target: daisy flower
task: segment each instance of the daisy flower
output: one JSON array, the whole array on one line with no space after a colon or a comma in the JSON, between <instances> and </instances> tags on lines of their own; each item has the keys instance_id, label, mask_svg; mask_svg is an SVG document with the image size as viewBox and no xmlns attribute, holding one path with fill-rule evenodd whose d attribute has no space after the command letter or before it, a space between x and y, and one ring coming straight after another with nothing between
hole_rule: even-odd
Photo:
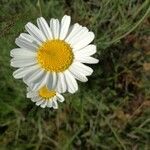
<instances>
[{"instance_id":1,"label":"daisy flower","mask_svg":"<svg viewBox=\"0 0 150 150\"><path fill-rule=\"evenodd\" d=\"M41 107L43 108L47 107L57 109L58 107L57 101L62 102L64 101L64 97L59 93L54 90L50 90L45 86L41 88L37 91L34 91L30 88L28 86L27 91L28 91L27 94L27 98L31 98L31 101L35 102L36 105Z\"/></svg>"},{"instance_id":2,"label":"daisy flower","mask_svg":"<svg viewBox=\"0 0 150 150\"><path fill-rule=\"evenodd\" d=\"M13 74L14 78L18 79L23 77L23 81L34 90L37 90L44 86L48 87L48 89L54 89L61 93L68 91L68 92L73 93L78 90L78 85L76 80L83 82L88 81L87 76L89 76L93 73L93 69L84 64L93 64L98 63L98 60L90 56L96 53L96 45L90 44L94 38L94 33L90 31L86 28L76 23L70 27L71 17L66 15L65 15L59 23L59 19L50 19L50 26L43 17L37 19L37 27L30 22L25 25L25 29L26 29L28 33L21 33L19 37L17 38L15 42L19 48L12 49L10 54L13 58L11 60L11 66L18 68Z\"/></svg>"}]
</instances>

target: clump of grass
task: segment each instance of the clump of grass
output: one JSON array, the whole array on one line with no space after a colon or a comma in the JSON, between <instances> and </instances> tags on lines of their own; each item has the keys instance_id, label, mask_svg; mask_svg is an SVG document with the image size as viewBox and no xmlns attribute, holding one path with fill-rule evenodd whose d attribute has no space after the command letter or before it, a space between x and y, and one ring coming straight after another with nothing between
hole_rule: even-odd
<instances>
[{"instance_id":1,"label":"clump of grass","mask_svg":"<svg viewBox=\"0 0 150 150\"><path fill-rule=\"evenodd\" d=\"M149 108L150 104L149 100L150 92L150 86L148 78L149 66L149 53L148 48L149 38L147 34L149 29L149 20L145 18L149 15L150 9L148 0L143 1L113 0L70 0L50 0L29 1L13 0L2 0L0 3L0 30L1 34L0 43L0 100L1 104L0 109L0 149L8 150L21 149L29 150L32 149L39 149L43 150L48 149L105 149L122 149L126 150L131 149L149 149L149 127L149 117L150 113ZM25 98L25 85L20 81L16 81L12 76L13 69L9 66L10 58L9 53L11 49L15 47L14 40L21 32L24 32L24 25L29 21L35 22L38 16L43 15L47 20L53 17L61 18L65 14L71 15L73 22L78 22L83 25L87 26L96 34L96 38L94 42L97 46L98 51L96 57L100 59L100 64L92 66L95 71L86 84L80 83L78 92L73 95L66 94L66 101L61 105L59 110L42 109L35 106L30 100Z\"/></svg>"}]
</instances>

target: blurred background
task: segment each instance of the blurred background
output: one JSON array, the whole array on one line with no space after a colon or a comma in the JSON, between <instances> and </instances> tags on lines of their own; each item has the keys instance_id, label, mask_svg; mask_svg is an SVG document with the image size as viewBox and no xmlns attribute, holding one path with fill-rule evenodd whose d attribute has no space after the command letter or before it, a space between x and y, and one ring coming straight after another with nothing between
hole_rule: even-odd
<instances>
[{"instance_id":1,"label":"blurred background","mask_svg":"<svg viewBox=\"0 0 150 150\"><path fill-rule=\"evenodd\" d=\"M0 0L0 150L91 150L150 150L150 77L150 56L150 0ZM99 64L93 65L89 65L95 70L87 83L79 83L79 91L73 95L69 94L65 94L66 101L59 105L59 110L53 110L48 108L44 109L36 106L31 100L26 98L26 88L21 80L16 80L11 76L14 70L10 65L10 50L16 47L15 43L15 39L20 33L25 31L24 26L28 22L36 23L36 18L40 16L44 17L49 21L52 17L61 19L64 14L72 16L72 24L77 22L84 26L86 26L95 33L96 37L93 43L97 45L97 54L94 56L100 60Z\"/></svg>"}]
</instances>

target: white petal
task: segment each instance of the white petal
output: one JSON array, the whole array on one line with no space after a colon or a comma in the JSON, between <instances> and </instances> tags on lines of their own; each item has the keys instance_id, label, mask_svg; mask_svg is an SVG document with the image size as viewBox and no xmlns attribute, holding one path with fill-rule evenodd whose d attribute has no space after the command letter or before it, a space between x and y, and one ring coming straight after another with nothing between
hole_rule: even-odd
<instances>
[{"instance_id":1,"label":"white petal","mask_svg":"<svg viewBox=\"0 0 150 150\"><path fill-rule=\"evenodd\" d=\"M22 58L20 59L27 58L34 58L36 55L36 53L32 51L20 48L14 48L16 49L12 49L10 53L11 56L17 58Z\"/></svg>"},{"instance_id":2,"label":"white petal","mask_svg":"<svg viewBox=\"0 0 150 150\"><path fill-rule=\"evenodd\" d=\"M70 73L67 69L64 73L67 85L68 92L73 93L74 93L78 90L78 86L77 82L71 73Z\"/></svg>"},{"instance_id":3,"label":"white petal","mask_svg":"<svg viewBox=\"0 0 150 150\"><path fill-rule=\"evenodd\" d=\"M28 73L23 79L23 80L28 86L30 83L34 83L32 82L36 83L43 78L43 77L45 73L43 69L39 69L34 72Z\"/></svg>"},{"instance_id":4,"label":"white petal","mask_svg":"<svg viewBox=\"0 0 150 150\"><path fill-rule=\"evenodd\" d=\"M58 99L58 101L63 102L64 100L64 98L61 94L57 93L56 94L56 95Z\"/></svg>"},{"instance_id":5,"label":"white petal","mask_svg":"<svg viewBox=\"0 0 150 150\"><path fill-rule=\"evenodd\" d=\"M51 72L53 73L50 73L48 80L46 84L48 89L55 89L57 85L57 74L55 72Z\"/></svg>"},{"instance_id":6,"label":"white petal","mask_svg":"<svg viewBox=\"0 0 150 150\"><path fill-rule=\"evenodd\" d=\"M36 39L32 36L29 34L25 33L21 33L19 37L20 38L24 39L25 40L31 42L29 43L33 43L33 44L38 46L42 44L41 41L40 41Z\"/></svg>"},{"instance_id":7,"label":"white petal","mask_svg":"<svg viewBox=\"0 0 150 150\"><path fill-rule=\"evenodd\" d=\"M29 34L39 41L44 42L42 41L46 41L46 37L43 35L42 31L39 30L35 25L30 22L25 25L25 29L27 30Z\"/></svg>"},{"instance_id":8,"label":"white petal","mask_svg":"<svg viewBox=\"0 0 150 150\"><path fill-rule=\"evenodd\" d=\"M80 62L83 63L91 64L95 64L99 62L99 60L95 58L88 56L90 57L86 56L88 57L79 56L81 57L77 56L79 57L75 58L75 60Z\"/></svg>"},{"instance_id":9,"label":"white petal","mask_svg":"<svg viewBox=\"0 0 150 150\"><path fill-rule=\"evenodd\" d=\"M49 76L47 80L46 85L49 90L52 89L52 85L53 79L52 73L49 72Z\"/></svg>"},{"instance_id":10,"label":"white petal","mask_svg":"<svg viewBox=\"0 0 150 150\"><path fill-rule=\"evenodd\" d=\"M44 100L40 99L40 100L36 102L37 107L38 106L42 104Z\"/></svg>"},{"instance_id":11,"label":"white petal","mask_svg":"<svg viewBox=\"0 0 150 150\"><path fill-rule=\"evenodd\" d=\"M33 66L20 68L13 72L13 74L14 78L18 79L22 78L29 73L34 71L35 70L39 69L37 65L35 65Z\"/></svg>"},{"instance_id":12,"label":"white petal","mask_svg":"<svg viewBox=\"0 0 150 150\"><path fill-rule=\"evenodd\" d=\"M73 47L73 51L75 51L79 50L83 48L93 41L93 40L95 36L93 32L88 32L88 33L85 38L81 39L79 42L74 44Z\"/></svg>"},{"instance_id":13,"label":"white petal","mask_svg":"<svg viewBox=\"0 0 150 150\"><path fill-rule=\"evenodd\" d=\"M52 77L53 79L52 84L52 88L55 89L57 84L57 74L54 72L52 72Z\"/></svg>"},{"instance_id":14,"label":"white petal","mask_svg":"<svg viewBox=\"0 0 150 150\"><path fill-rule=\"evenodd\" d=\"M38 93L37 92L29 91L26 96L28 97L26 98L31 98L39 96L38 95Z\"/></svg>"},{"instance_id":15,"label":"white petal","mask_svg":"<svg viewBox=\"0 0 150 150\"><path fill-rule=\"evenodd\" d=\"M77 43L81 43L79 42L85 38L87 38L87 37L89 33L87 28L86 27L82 27L80 31L75 35L73 36L75 37L73 37L68 41L69 45L70 43L73 48L75 47Z\"/></svg>"},{"instance_id":16,"label":"white petal","mask_svg":"<svg viewBox=\"0 0 150 150\"><path fill-rule=\"evenodd\" d=\"M22 48L25 49L27 49L31 51L36 51L38 48L38 46L32 43L21 38L16 38L15 42L16 44L17 45Z\"/></svg>"},{"instance_id":17,"label":"white petal","mask_svg":"<svg viewBox=\"0 0 150 150\"><path fill-rule=\"evenodd\" d=\"M36 77L31 81L33 84L37 83L45 78L45 82L46 82L49 75L49 72L47 72L44 70L40 68L41 70L37 76L38 77Z\"/></svg>"},{"instance_id":18,"label":"white petal","mask_svg":"<svg viewBox=\"0 0 150 150\"><path fill-rule=\"evenodd\" d=\"M42 76L42 79L38 79L40 80L36 83L33 83L30 85L33 91L35 90L36 91L40 89L41 88L46 85L46 81L48 80L49 76L49 72L45 74Z\"/></svg>"},{"instance_id":19,"label":"white petal","mask_svg":"<svg viewBox=\"0 0 150 150\"><path fill-rule=\"evenodd\" d=\"M50 107L51 109L52 105L52 99L50 99L49 101L48 99L47 107Z\"/></svg>"},{"instance_id":20,"label":"white petal","mask_svg":"<svg viewBox=\"0 0 150 150\"><path fill-rule=\"evenodd\" d=\"M79 62L75 62L70 66L73 70L77 70L76 71L81 73L85 75L85 76L89 76L93 73L93 69L88 66L85 65Z\"/></svg>"},{"instance_id":21,"label":"white petal","mask_svg":"<svg viewBox=\"0 0 150 150\"><path fill-rule=\"evenodd\" d=\"M24 67L33 65L37 63L36 59L34 58L21 59L17 59L13 58L12 60L11 58L11 66L14 67Z\"/></svg>"},{"instance_id":22,"label":"white petal","mask_svg":"<svg viewBox=\"0 0 150 150\"><path fill-rule=\"evenodd\" d=\"M37 97L39 96L31 98L32 103L33 102L36 102L41 101L41 97Z\"/></svg>"},{"instance_id":23,"label":"white petal","mask_svg":"<svg viewBox=\"0 0 150 150\"><path fill-rule=\"evenodd\" d=\"M27 87L27 92L31 91L30 87Z\"/></svg>"},{"instance_id":24,"label":"white petal","mask_svg":"<svg viewBox=\"0 0 150 150\"><path fill-rule=\"evenodd\" d=\"M96 46L91 44L83 48L78 51L75 51L74 55L75 53L75 57L82 56L90 56L96 53Z\"/></svg>"},{"instance_id":25,"label":"white petal","mask_svg":"<svg viewBox=\"0 0 150 150\"><path fill-rule=\"evenodd\" d=\"M45 100L44 101L40 106L41 108L45 108L47 106L47 102L49 101Z\"/></svg>"},{"instance_id":26,"label":"white petal","mask_svg":"<svg viewBox=\"0 0 150 150\"><path fill-rule=\"evenodd\" d=\"M63 74L64 73L58 73L58 77L57 86L56 88L58 92L63 93L66 91L66 83L65 78Z\"/></svg>"},{"instance_id":27,"label":"white petal","mask_svg":"<svg viewBox=\"0 0 150 150\"><path fill-rule=\"evenodd\" d=\"M15 79L19 79L25 76L26 74L26 69L24 68L21 68L17 69L17 70L13 72L13 76Z\"/></svg>"},{"instance_id":28,"label":"white petal","mask_svg":"<svg viewBox=\"0 0 150 150\"><path fill-rule=\"evenodd\" d=\"M53 19L53 17L50 21L50 26L54 39L58 39L59 37L60 28L59 30L60 27L59 20L57 19Z\"/></svg>"},{"instance_id":29,"label":"white petal","mask_svg":"<svg viewBox=\"0 0 150 150\"><path fill-rule=\"evenodd\" d=\"M42 80L37 83L32 84L34 83L29 83L31 84L27 86L30 86L33 91L37 91L44 86L45 82Z\"/></svg>"},{"instance_id":30,"label":"white petal","mask_svg":"<svg viewBox=\"0 0 150 150\"><path fill-rule=\"evenodd\" d=\"M79 72L71 66L69 69L69 70L74 77L78 80L82 82L87 82L89 80L87 78L83 73Z\"/></svg>"},{"instance_id":31,"label":"white petal","mask_svg":"<svg viewBox=\"0 0 150 150\"><path fill-rule=\"evenodd\" d=\"M55 96L52 101L52 106L54 109L58 109L58 105L56 99L57 99L56 96Z\"/></svg>"},{"instance_id":32,"label":"white petal","mask_svg":"<svg viewBox=\"0 0 150 150\"><path fill-rule=\"evenodd\" d=\"M70 28L72 29L69 34L66 38L65 41L67 42L71 41L72 38L77 34L78 34L79 31L82 30L82 26L77 23L75 24Z\"/></svg>"},{"instance_id":33,"label":"white petal","mask_svg":"<svg viewBox=\"0 0 150 150\"><path fill-rule=\"evenodd\" d=\"M47 39L52 39L53 38L51 30L45 19L42 17L41 17L37 19L37 23L39 28L45 36Z\"/></svg>"},{"instance_id":34,"label":"white petal","mask_svg":"<svg viewBox=\"0 0 150 150\"><path fill-rule=\"evenodd\" d=\"M71 17L66 15L62 18L61 22L61 26L60 35L60 39L63 40L67 35L69 28L71 20Z\"/></svg>"}]
</instances>

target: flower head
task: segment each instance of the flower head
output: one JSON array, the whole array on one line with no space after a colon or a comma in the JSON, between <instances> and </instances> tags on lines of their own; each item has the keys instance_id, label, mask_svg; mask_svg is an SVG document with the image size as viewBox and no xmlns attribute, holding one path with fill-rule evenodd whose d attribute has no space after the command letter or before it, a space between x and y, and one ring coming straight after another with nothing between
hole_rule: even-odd
<instances>
[{"instance_id":1,"label":"flower head","mask_svg":"<svg viewBox=\"0 0 150 150\"><path fill-rule=\"evenodd\" d=\"M70 25L71 20L70 16L65 15L62 19L60 23L58 19L50 19L50 26L43 17L37 19L37 27L30 22L26 24L25 28L28 33L21 33L19 37L16 40L16 44L20 47L11 50L11 56L13 57L11 60L11 66L18 68L13 74L16 79L23 78L23 81L34 90L38 90L45 85L49 89L54 89L61 93L68 91L68 92L73 93L78 90L78 85L76 79L82 82L86 82L88 80L87 77L91 75L93 71L90 67L84 64L93 64L98 63L98 60L90 56L96 53L96 45L90 44L94 38L94 33L89 31L87 28L82 26L77 23L71 26Z\"/></svg>"},{"instance_id":2,"label":"flower head","mask_svg":"<svg viewBox=\"0 0 150 150\"><path fill-rule=\"evenodd\" d=\"M51 107L55 109L59 108L58 107L57 101L62 102L64 101L64 97L59 93L54 90L50 90L46 87L45 86L43 87L37 91L33 91L32 89L28 87L27 98L31 98L32 101L36 103L35 104L38 106L41 106L43 108L48 107L52 108Z\"/></svg>"}]
</instances>

